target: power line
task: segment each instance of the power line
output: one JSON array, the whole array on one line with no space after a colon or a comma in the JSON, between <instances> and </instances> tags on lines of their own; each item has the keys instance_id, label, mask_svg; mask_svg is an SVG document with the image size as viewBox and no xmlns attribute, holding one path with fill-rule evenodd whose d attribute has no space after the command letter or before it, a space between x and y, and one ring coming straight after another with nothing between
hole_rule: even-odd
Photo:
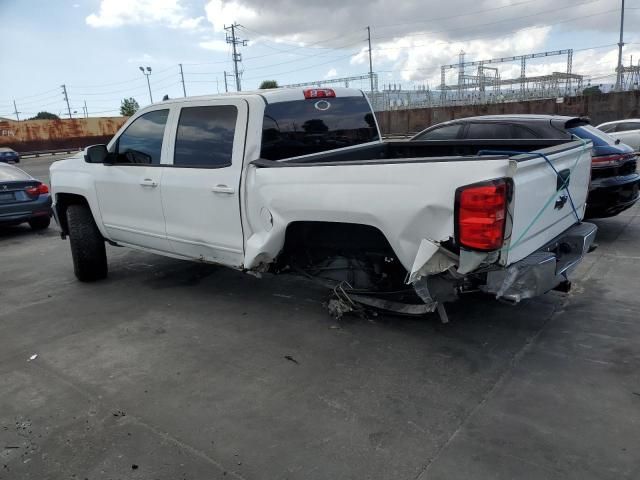
<instances>
[{"instance_id":1,"label":"power line","mask_svg":"<svg viewBox=\"0 0 640 480\"><path fill-rule=\"evenodd\" d=\"M475 29L473 28L495 25L501 23L510 22L524 18L537 16L548 13L554 13L559 10L570 8L574 8L573 7L564 7L560 8L517 17L482 23L473 25L472 27L467 26L450 29L444 29L440 30L423 32L407 35L405 38L428 35L432 35L440 33L448 33L454 31ZM555 25L570 22L581 19L602 15L613 12L618 10L608 10L592 14L582 16L574 17L556 22L544 23L544 25L534 25L510 31L511 32ZM396 36L373 37L374 39L393 38L398 38L397 34ZM493 32L490 34L484 36L495 36L497 32ZM591 3L598 0L591 0L583 3ZM471 41L465 39L454 43L459 43L465 41Z\"/></svg>"},{"instance_id":2,"label":"power line","mask_svg":"<svg viewBox=\"0 0 640 480\"><path fill-rule=\"evenodd\" d=\"M507 33L512 34L528 30L554 25L565 23L585 18L593 17L618 11L616 10L609 10L603 12L577 17L561 21L550 23L543 25L536 25L508 31ZM450 41L436 40L435 42L441 44L452 44L470 42L490 37L495 37L495 32L494 32L473 38L471 39L467 39L456 41ZM375 49L376 51L383 50L395 50L410 49L421 46L433 46L434 42L428 42L430 43L412 44L407 46L389 47L379 47ZM426 32L408 36L429 35L437 33L441 33L449 30ZM480 26L484 26L496 23L495 21L490 23L477 25ZM385 38L383 37L373 37L374 39L379 38Z\"/></svg>"},{"instance_id":3,"label":"power line","mask_svg":"<svg viewBox=\"0 0 640 480\"><path fill-rule=\"evenodd\" d=\"M505 9L514 7L530 3L539 3L539 0L526 0L522 1L500 6L482 9L459 14L433 18L427 20L389 24L378 24L374 26L377 30L399 26L401 26L438 22L445 20L486 13L486 12ZM572 8L581 5L591 3L599 2L604 0L590 0L585 2L555 9L551 12L564 8ZM517 17L522 19L522 16Z\"/></svg>"}]
</instances>

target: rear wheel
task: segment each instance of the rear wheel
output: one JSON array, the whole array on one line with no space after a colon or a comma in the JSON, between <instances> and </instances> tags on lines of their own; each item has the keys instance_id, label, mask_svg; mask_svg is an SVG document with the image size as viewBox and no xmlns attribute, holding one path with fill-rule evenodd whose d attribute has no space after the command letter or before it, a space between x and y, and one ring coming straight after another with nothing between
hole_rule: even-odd
<instances>
[{"instance_id":1,"label":"rear wheel","mask_svg":"<svg viewBox=\"0 0 640 480\"><path fill-rule=\"evenodd\" d=\"M39 217L35 217L29 220L28 222L30 226L33 230L43 230L49 227L51 221L49 216L43 216Z\"/></svg>"},{"instance_id":2,"label":"rear wheel","mask_svg":"<svg viewBox=\"0 0 640 480\"><path fill-rule=\"evenodd\" d=\"M104 240L93 218L91 211L87 205L70 205L66 212L71 250L74 267L74 272L78 280L85 282L95 281L106 277L108 272L105 244Z\"/></svg>"}]
</instances>

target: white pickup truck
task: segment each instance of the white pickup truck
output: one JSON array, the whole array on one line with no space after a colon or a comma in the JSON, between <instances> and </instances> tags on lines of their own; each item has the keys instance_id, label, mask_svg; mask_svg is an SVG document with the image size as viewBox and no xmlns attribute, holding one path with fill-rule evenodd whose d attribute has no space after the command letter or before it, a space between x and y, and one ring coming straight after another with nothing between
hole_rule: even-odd
<instances>
[{"instance_id":1,"label":"white pickup truck","mask_svg":"<svg viewBox=\"0 0 640 480\"><path fill-rule=\"evenodd\" d=\"M80 281L100 280L107 275L106 242L172 257L214 263L249 272L291 273L315 278L363 302L404 311L390 292L403 292L402 302L444 314L442 305L469 291L484 291L512 303L570 285L566 277L591 247L597 227L582 222L590 177L590 143L583 141L523 140L501 141L382 142L376 119L363 92L352 89L292 88L171 100L149 106L134 114L107 145L94 145L71 159L55 162L50 169L55 216L65 239L69 235L75 273Z\"/></svg>"}]
</instances>

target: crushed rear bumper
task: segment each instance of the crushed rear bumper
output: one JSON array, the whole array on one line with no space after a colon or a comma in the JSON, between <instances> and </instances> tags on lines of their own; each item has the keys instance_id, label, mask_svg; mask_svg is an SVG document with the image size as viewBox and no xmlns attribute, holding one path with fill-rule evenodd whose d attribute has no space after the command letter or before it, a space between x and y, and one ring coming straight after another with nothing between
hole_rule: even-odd
<instances>
[{"instance_id":1,"label":"crushed rear bumper","mask_svg":"<svg viewBox=\"0 0 640 480\"><path fill-rule=\"evenodd\" d=\"M568 276L578 265L591 248L596 236L597 228L594 224L583 222L572 227L540 249L524 259L505 268L488 272L485 285L479 287L485 292L495 294L496 298L517 304L521 300L541 295L555 288L562 283L568 281Z\"/></svg>"}]
</instances>

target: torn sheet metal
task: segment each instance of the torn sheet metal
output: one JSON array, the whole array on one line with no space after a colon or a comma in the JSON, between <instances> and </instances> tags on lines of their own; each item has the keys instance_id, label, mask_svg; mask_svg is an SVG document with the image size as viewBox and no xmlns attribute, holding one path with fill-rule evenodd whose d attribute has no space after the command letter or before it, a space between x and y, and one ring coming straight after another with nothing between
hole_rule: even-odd
<instances>
[{"instance_id":1,"label":"torn sheet metal","mask_svg":"<svg viewBox=\"0 0 640 480\"><path fill-rule=\"evenodd\" d=\"M457 269L457 273L464 275L469 273L475 270L479 267L484 263L492 263L487 261L487 260L491 253L483 252L477 252L461 249L460 252L459 265Z\"/></svg>"},{"instance_id":2,"label":"torn sheet metal","mask_svg":"<svg viewBox=\"0 0 640 480\"><path fill-rule=\"evenodd\" d=\"M556 256L549 252L536 252L526 259L503 269L492 271L487 274L487 284L482 289L489 293L495 294L497 299L503 299L515 303L525 299L541 295L545 293L557 285L560 281L556 274Z\"/></svg>"},{"instance_id":3,"label":"torn sheet metal","mask_svg":"<svg viewBox=\"0 0 640 480\"><path fill-rule=\"evenodd\" d=\"M423 239L416 255L409 278L409 283L414 283L422 277L426 275L441 273L458 264L458 257L454 254L443 248L435 241L428 239Z\"/></svg>"}]
</instances>

